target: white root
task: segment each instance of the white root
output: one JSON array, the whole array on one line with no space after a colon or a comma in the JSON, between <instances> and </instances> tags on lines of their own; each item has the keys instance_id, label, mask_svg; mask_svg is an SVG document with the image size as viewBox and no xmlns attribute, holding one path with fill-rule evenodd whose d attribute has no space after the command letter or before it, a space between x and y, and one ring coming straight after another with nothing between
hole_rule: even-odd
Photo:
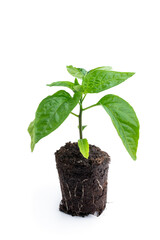
<instances>
[{"instance_id":1,"label":"white root","mask_svg":"<svg viewBox=\"0 0 160 240\"><path fill-rule=\"evenodd\" d=\"M88 179L84 179L82 182L82 194L81 198L83 202L84 194L84 187L83 183L87 181L88 181Z\"/></svg>"},{"instance_id":2,"label":"white root","mask_svg":"<svg viewBox=\"0 0 160 240\"><path fill-rule=\"evenodd\" d=\"M68 206L67 201L65 197L66 196L64 196L66 208L68 212Z\"/></svg>"},{"instance_id":3,"label":"white root","mask_svg":"<svg viewBox=\"0 0 160 240\"><path fill-rule=\"evenodd\" d=\"M88 179L85 179L81 182L84 183L86 181L88 181Z\"/></svg>"},{"instance_id":4,"label":"white root","mask_svg":"<svg viewBox=\"0 0 160 240\"><path fill-rule=\"evenodd\" d=\"M84 194L84 185L82 185L82 195L81 198L83 202Z\"/></svg>"},{"instance_id":5,"label":"white root","mask_svg":"<svg viewBox=\"0 0 160 240\"><path fill-rule=\"evenodd\" d=\"M62 194L62 195L64 199L67 211L68 211L68 207L67 200L65 196L64 187L63 189L63 184L61 182L60 186L61 184Z\"/></svg>"},{"instance_id":6,"label":"white root","mask_svg":"<svg viewBox=\"0 0 160 240\"><path fill-rule=\"evenodd\" d=\"M80 212L83 206L82 204L78 203L78 208L79 212Z\"/></svg>"},{"instance_id":7,"label":"white root","mask_svg":"<svg viewBox=\"0 0 160 240\"><path fill-rule=\"evenodd\" d=\"M70 199L72 197L68 184L66 182L66 184L69 194Z\"/></svg>"},{"instance_id":8,"label":"white root","mask_svg":"<svg viewBox=\"0 0 160 240\"><path fill-rule=\"evenodd\" d=\"M100 189L103 190L103 188L98 179L96 179L96 180L98 184Z\"/></svg>"},{"instance_id":9,"label":"white root","mask_svg":"<svg viewBox=\"0 0 160 240\"><path fill-rule=\"evenodd\" d=\"M99 212L97 211L95 211L93 215L97 217L99 216Z\"/></svg>"},{"instance_id":10,"label":"white root","mask_svg":"<svg viewBox=\"0 0 160 240\"><path fill-rule=\"evenodd\" d=\"M95 205L95 201L94 196L93 194L93 205Z\"/></svg>"},{"instance_id":11,"label":"white root","mask_svg":"<svg viewBox=\"0 0 160 240\"><path fill-rule=\"evenodd\" d=\"M77 189L77 183L76 186L74 190L74 197L77 197L76 193Z\"/></svg>"}]
</instances>

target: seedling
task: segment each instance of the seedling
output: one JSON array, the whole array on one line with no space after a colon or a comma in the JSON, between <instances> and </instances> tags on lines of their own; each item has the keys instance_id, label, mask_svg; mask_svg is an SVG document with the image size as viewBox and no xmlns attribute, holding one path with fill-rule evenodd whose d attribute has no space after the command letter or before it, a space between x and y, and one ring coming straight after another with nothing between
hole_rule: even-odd
<instances>
[{"instance_id":1,"label":"seedling","mask_svg":"<svg viewBox=\"0 0 160 240\"><path fill-rule=\"evenodd\" d=\"M107 66L95 68L87 72L84 68L76 68L72 66L67 66L68 72L75 78L74 82L66 81L60 81L49 84L46 86L60 86L69 88L74 92L73 97L67 92L63 90L57 92L50 96L49 96L42 100L38 107L35 115L35 119L31 122L29 126L28 131L31 137L31 151L33 151L36 143L41 139L49 134L55 130L64 122L67 117L71 114L78 118L79 122L79 138L78 143L79 149L82 154L85 158L89 158L89 144L86 138L83 138L82 134L83 130L86 126L82 126L82 113L87 110L93 107L98 106L102 106L109 115L116 129L118 134L122 141L126 149L134 161L136 159L136 155L138 143L139 135L139 123L138 119L134 110L129 103L124 100L118 96L111 94L106 95L103 97L96 103L83 109L83 103L87 94L98 93L118 85L134 75L134 72L120 72L112 71L112 68ZM79 105L79 114L72 112L78 103ZM83 80L80 84L78 80L79 79Z\"/></svg>"}]
</instances>

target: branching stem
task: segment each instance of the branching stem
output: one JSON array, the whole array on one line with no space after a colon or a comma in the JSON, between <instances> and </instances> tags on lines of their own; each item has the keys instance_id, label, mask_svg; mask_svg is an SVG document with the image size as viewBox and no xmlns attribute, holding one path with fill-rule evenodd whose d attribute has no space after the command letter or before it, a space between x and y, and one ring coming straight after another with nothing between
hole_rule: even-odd
<instances>
[{"instance_id":1,"label":"branching stem","mask_svg":"<svg viewBox=\"0 0 160 240\"><path fill-rule=\"evenodd\" d=\"M74 113L72 111L71 114L77 117L78 117L80 116Z\"/></svg>"},{"instance_id":2,"label":"branching stem","mask_svg":"<svg viewBox=\"0 0 160 240\"><path fill-rule=\"evenodd\" d=\"M82 101L83 102L87 94L84 94L84 98L83 96Z\"/></svg>"},{"instance_id":3,"label":"branching stem","mask_svg":"<svg viewBox=\"0 0 160 240\"><path fill-rule=\"evenodd\" d=\"M95 105L92 105L81 110L84 111L91 108L95 106L97 106L97 104L93 104Z\"/></svg>"}]
</instances>

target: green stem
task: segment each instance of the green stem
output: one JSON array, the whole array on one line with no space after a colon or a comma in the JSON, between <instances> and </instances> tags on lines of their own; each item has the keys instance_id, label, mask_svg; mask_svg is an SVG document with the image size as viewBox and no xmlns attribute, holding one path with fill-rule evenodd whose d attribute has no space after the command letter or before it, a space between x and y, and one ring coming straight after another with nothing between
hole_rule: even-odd
<instances>
[{"instance_id":1,"label":"green stem","mask_svg":"<svg viewBox=\"0 0 160 240\"><path fill-rule=\"evenodd\" d=\"M82 97L80 100L79 106L80 104L79 118L79 131L80 139L83 139L82 130Z\"/></svg>"},{"instance_id":2,"label":"green stem","mask_svg":"<svg viewBox=\"0 0 160 240\"><path fill-rule=\"evenodd\" d=\"M80 116L74 113L72 111L71 114L77 117L78 117Z\"/></svg>"},{"instance_id":3,"label":"green stem","mask_svg":"<svg viewBox=\"0 0 160 240\"><path fill-rule=\"evenodd\" d=\"M87 94L86 93L82 99L82 103L83 102Z\"/></svg>"},{"instance_id":4,"label":"green stem","mask_svg":"<svg viewBox=\"0 0 160 240\"><path fill-rule=\"evenodd\" d=\"M97 104L93 104L95 105L92 105L81 110L84 111L91 108L95 106L97 106Z\"/></svg>"}]
</instances>

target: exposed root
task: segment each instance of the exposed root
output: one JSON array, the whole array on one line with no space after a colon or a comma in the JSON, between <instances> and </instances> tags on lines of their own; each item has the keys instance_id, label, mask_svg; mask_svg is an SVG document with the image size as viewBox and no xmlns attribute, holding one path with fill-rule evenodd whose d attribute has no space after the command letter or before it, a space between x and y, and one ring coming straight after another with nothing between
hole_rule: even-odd
<instances>
[{"instance_id":1,"label":"exposed root","mask_svg":"<svg viewBox=\"0 0 160 240\"><path fill-rule=\"evenodd\" d=\"M72 197L68 184L66 182L66 184L69 194L70 199Z\"/></svg>"},{"instance_id":2,"label":"exposed root","mask_svg":"<svg viewBox=\"0 0 160 240\"><path fill-rule=\"evenodd\" d=\"M65 205L68 212L68 206L67 201L64 190L63 185L64 184L60 183L62 192L62 195L64 199Z\"/></svg>"},{"instance_id":3,"label":"exposed root","mask_svg":"<svg viewBox=\"0 0 160 240\"><path fill-rule=\"evenodd\" d=\"M82 185L82 195L81 198L83 202L84 194L84 185Z\"/></svg>"},{"instance_id":4,"label":"exposed root","mask_svg":"<svg viewBox=\"0 0 160 240\"><path fill-rule=\"evenodd\" d=\"M77 189L77 183L76 186L74 190L74 197L77 197L76 193Z\"/></svg>"},{"instance_id":5,"label":"exposed root","mask_svg":"<svg viewBox=\"0 0 160 240\"><path fill-rule=\"evenodd\" d=\"M82 204L78 203L78 211L80 212L83 206Z\"/></svg>"},{"instance_id":6,"label":"exposed root","mask_svg":"<svg viewBox=\"0 0 160 240\"><path fill-rule=\"evenodd\" d=\"M97 182L100 189L103 191L103 188L98 179L96 179Z\"/></svg>"},{"instance_id":7,"label":"exposed root","mask_svg":"<svg viewBox=\"0 0 160 240\"><path fill-rule=\"evenodd\" d=\"M85 179L81 182L84 183L86 181L88 181L88 179Z\"/></svg>"},{"instance_id":8,"label":"exposed root","mask_svg":"<svg viewBox=\"0 0 160 240\"><path fill-rule=\"evenodd\" d=\"M93 199L92 201L93 205L97 206L95 204L95 199L94 194L92 195Z\"/></svg>"}]
</instances>

